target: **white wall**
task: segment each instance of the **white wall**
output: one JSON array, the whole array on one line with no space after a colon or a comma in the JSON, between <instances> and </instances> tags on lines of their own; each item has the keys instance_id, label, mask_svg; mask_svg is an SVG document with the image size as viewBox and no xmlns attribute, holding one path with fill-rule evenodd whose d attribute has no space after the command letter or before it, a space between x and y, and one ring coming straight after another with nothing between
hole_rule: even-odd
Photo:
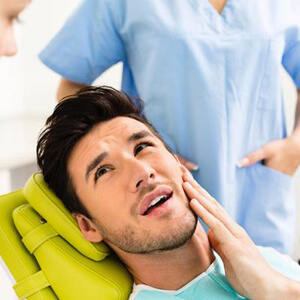
<instances>
[{"instance_id":1,"label":"white wall","mask_svg":"<svg viewBox=\"0 0 300 300\"><path fill-rule=\"evenodd\" d=\"M55 106L56 88L58 84L59 78L56 74L45 67L39 60L37 55L62 26L66 18L74 9L79 4L80 0L63 0L41 1L35 0L21 15L21 24L17 25L17 37L19 45L19 51L17 56L12 58L0 58L0 80L1 84L0 107L0 118L5 118L17 115L49 115ZM109 84L120 89L121 75L121 63L111 69L113 70L109 70L101 77L96 81L100 84Z\"/></svg>"},{"instance_id":2,"label":"white wall","mask_svg":"<svg viewBox=\"0 0 300 300\"><path fill-rule=\"evenodd\" d=\"M23 55L24 82L25 114L42 114L49 115L53 109L55 103L55 88L58 83L58 76L45 67L36 56L62 26L66 18L78 4L80 0L65 0L61 1L57 0L45 1L34 0L31 5L24 13L21 18L23 24L21 24L22 30L22 39L20 48Z\"/></svg>"},{"instance_id":3,"label":"white wall","mask_svg":"<svg viewBox=\"0 0 300 300\"><path fill-rule=\"evenodd\" d=\"M79 0L67 0L61 1L57 0L47 1L41 1L35 0L32 4L24 13L21 19L24 19L24 24L22 24L22 42L23 66L25 75L24 80L24 93L25 113L30 115L35 114L43 114L47 115L52 111L55 104L56 90L59 79L57 75L45 67L38 59L37 55L61 27L68 16L80 2ZM120 64L107 72L97 82L103 84L109 84L120 89L121 73L121 66Z\"/></svg>"},{"instance_id":4,"label":"white wall","mask_svg":"<svg viewBox=\"0 0 300 300\"><path fill-rule=\"evenodd\" d=\"M24 113L24 109L23 102L24 104L23 89L23 78L20 66L22 62L21 55L17 55L16 57L12 58L0 58L0 80L1 84L0 105L0 118L5 118L7 117L19 115Z\"/></svg>"}]
</instances>

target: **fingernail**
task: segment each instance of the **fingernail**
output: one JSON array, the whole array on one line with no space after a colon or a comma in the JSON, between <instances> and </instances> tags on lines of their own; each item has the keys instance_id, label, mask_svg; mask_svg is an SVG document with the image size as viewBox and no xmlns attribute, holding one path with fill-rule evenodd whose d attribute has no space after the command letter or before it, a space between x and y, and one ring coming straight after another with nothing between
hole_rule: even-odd
<instances>
[{"instance_id":1,"label":"fingernail","mask_svg":"<svg viewBox=\"0 0 300 300\"><path fill-rule=\"evenodd\" d=\"M188 182L187 181L183 183L186 187L191 188L192 188L192 185Z\"/></svg>"},{"instance_id":2,"label":"fingernail","mask_svg":"<svg viewBox=\"0 0 300 300\"><path fill-rule=\"evenodd\" d=\"M241 168L249 164L250 160L247 158L243 158L236 164L237 166L237 167Z\"/></svg>"},{"instance_id":3,"label":"fingernail","mask_svg":"<svg viewBox=\"0 0 300 300\"><path fill-rule=\"evenodd\" d=\"M184 175L188 178L186 179L193 179L193 177L191 173L190 172L186 172Z\"/></svg>"},{"instance_id":4,"label":"fingernail","mask_svg":"<svg viewBox=\"0 0 300 300\"><path fill-rule=\"evenodd\" d=\"M193 171L197 171L199 168L199 166L191 162L188 162L185 164L188 169Z\"/></svg>"},{"instance_id":5,"label":"fingernail","mask_svg":"<svg viewBox=\"0 0 300 300\"><path fill-rule=\"evenodd\" d=\"M190 203L192 203L200 208L202 208L202 206L197 199L193 198L194 199L191 199Z\"/></svg>"}]
</instances>

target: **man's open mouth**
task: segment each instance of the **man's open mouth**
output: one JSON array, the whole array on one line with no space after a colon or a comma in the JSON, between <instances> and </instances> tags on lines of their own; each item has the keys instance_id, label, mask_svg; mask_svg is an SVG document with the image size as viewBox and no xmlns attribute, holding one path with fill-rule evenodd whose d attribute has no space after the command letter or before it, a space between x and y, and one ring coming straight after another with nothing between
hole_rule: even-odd
<instances>
[{"instance_id":1,"label":"man's open mouth","mask_svg":"<svg viewBox=\"0 0 300 300\"><path fill-rule=\"evenodd\" d=\"M157 196L149 202L146 207L144 207L142 214L144 216L148 215L149 214L154 210L159 207L172 197L173 193L171 190L169 191L167 191L162 194Z\"/></svg>"}]
</instances>

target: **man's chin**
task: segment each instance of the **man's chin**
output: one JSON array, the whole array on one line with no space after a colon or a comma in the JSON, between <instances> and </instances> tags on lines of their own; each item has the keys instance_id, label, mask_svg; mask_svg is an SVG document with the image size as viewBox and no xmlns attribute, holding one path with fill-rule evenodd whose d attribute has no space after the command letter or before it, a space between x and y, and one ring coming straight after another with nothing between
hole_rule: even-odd
<instances>
[{"instance_id":1,"label":"man's chin","mask_svg":"<svg viewBox=\"0 0 300 300\"><path fill-rule=\"evenodd\" d=\"M138 247L128 253L143 254L153 254L160 253L177 249L181 247L187 243L191 239L195 232L198 223L198 219L196 215L192 212L186 216L180 219L174 220L172 222L177 222L173 225L167 224L166 228L162 228L162 234L149 234L149 233L144 236L143 247Z\"/></svg>"},{"instance_id":2,"label":"man's chin","mask_svg":"<svg viewBox=\"0 0 300 300\"><path fill-rule=\"evenodd\" d=\"M142 226L138 226L124 225L123 228L116 231L107 229L102 226L97 226L107 244L111 246L117 253L119 248L123 252L134 254L151 254L177 249L186 244L192 237L195 232L198 222L197 217L191 210L186 209L184 214L177 215L175 214L168 219L161 222L159 220L155 226L155 221L151 224L148 223L146 228Z\"/></svg>"}]
</instances>

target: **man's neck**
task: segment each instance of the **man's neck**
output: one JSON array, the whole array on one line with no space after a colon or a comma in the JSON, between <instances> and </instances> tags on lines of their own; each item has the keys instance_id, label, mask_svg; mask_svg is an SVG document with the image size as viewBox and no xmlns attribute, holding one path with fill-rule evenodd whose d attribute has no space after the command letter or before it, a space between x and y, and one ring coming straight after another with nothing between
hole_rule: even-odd
<instances>
[{"instance_id":1,"label":"man's neck","mask_svg":"<svg viewBox=\"0 0 300 300\"><path fill-rule=\"evenodd\" d=\"M169 290L177 290L185 285L200 274L204 272L210 266L214 259L214 255L210 246L208 238L202 226L199 223L195 232L190 241L181 247L177 249L167 251L153 254L130 254L123 252L116 251L119 256L126 265L133 277L136 284L143 284L160 289Z\"/></svg>"}]
</instances>

